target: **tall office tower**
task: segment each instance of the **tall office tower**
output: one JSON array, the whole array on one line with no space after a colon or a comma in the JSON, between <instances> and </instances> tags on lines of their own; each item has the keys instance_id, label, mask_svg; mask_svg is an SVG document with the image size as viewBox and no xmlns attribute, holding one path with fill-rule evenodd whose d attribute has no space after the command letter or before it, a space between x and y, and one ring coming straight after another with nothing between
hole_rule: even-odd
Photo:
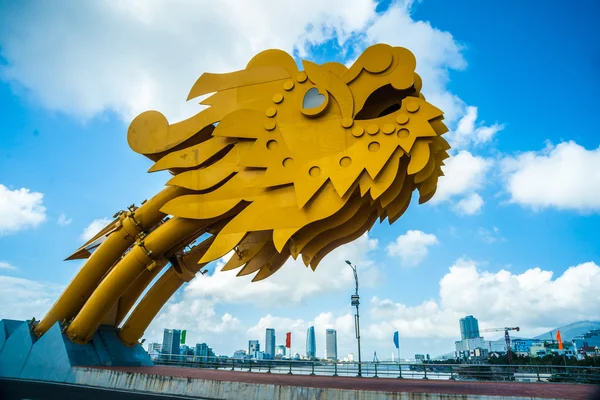
<instances>
[{"instance_id":1,"label":"tall office tower","mask_svg":"<svg viewBox=\"0 0 600 400\"><path fill-rule=\"evenodd\" d=\"M272 359L275 355L275 330L272 328L267 328L266 331L265 350L264 350L266 355L267 353Z\"/></svg>"},{"instance_id":2,"label":"tall office tower","mask_svg":"<svg viewBox=\"0 0 600 400\"><path fill-rule=\"evenodd\" d=\"M306 346L306 356L309 358L315 358L316 356L316 346L315 333L314 326L311 326L307 331Z\"/></svg>"},{"instance_id":3,"label":"tall office tower","mask_svg":"<svg viewBox=\"0 0 600 400\"><path fill-rule=\"evenodd\" d=\"M479 327L478 324L478 320L471 315L464 317L459 320L460 325L461 335L461 339L469 339L476 338L480 337Z\"/></svg>"},{"instance_id":4,"label":"tall office tower","mask_svg":"<svg viewBox=\"0 0 600 400\"><path fill-rule=\"evenodd\" d=\"M164 329L162 348L162 354L180 355L180 350L181 330L173 329Z\"/></svg>"},{"instance_id":5,"label":"tall office tower","mask_svg":"<svg viewBox=\"0 0 600 400\"><path fill-rule=\"evenodd\" d=\"M329 360L337 360L337 334L336 330L332 329L326 329L326 358Z\"/></svg>"},{"instance_id":6,"label":"tall office tower","mask_svg":"<svg viewBox=\"0 0 600 400\"><path fill-rule=\"evenodd\" d=\"M248 354L250 357L254 357L255 352L261 351L260 350L259 340L249 340L249 343Z\"/></svg>"}]
</instances>

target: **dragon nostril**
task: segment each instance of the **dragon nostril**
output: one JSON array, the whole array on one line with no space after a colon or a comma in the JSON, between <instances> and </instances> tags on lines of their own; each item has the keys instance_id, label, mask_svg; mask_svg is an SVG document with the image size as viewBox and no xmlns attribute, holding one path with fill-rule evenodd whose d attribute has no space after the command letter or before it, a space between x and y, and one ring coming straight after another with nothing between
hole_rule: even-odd
<instances>
[{"instance_id":1,"label":"dragon nostril","mask_svg":"<svg viewBox=\"0 0 600 400\"><path fill-rule=\"evenodd\" d=\"M325 96L319 92L318 88L310 88L306 93L304 97L302 107L305 109L310 109L320 107L326 100Z\"/></svg>"}]
</instances>

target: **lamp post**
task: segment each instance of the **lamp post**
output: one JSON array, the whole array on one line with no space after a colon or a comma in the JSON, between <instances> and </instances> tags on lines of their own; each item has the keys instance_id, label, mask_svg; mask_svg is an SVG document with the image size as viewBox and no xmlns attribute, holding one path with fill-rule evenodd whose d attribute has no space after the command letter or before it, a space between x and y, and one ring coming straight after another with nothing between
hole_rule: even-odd
<instances>
[{"instance_id":1,"label":"lamp post","mask_svg":"<svg viewBox=\"0 0 600 400\"><path fill-rule=\"evenodd\" d=\"M356 337L358 342L358 377L362 377L361 360L360 333L359 316L359 304L358 283L358 279L356 267L350 261L346 260L345 262L352 268L355 280L355 294L351 296L351 305L356 307L355 322Z\"/></svg>"}]
</instances>

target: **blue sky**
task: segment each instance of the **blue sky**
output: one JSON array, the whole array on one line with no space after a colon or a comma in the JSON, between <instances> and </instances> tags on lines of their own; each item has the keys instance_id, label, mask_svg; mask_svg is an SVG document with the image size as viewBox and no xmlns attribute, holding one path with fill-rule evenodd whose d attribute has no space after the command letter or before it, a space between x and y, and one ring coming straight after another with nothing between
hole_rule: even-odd
<instances>
[{"instance_id":1,"label":"blue sky","mask_svg":"<svg viewBox=\"0 0 600 400\"><path fill-rule=\"evenodd\" d=\"M202 72L229 72L243 67L254 53L273 46L310 60L352 62L367 45L377 42L406 47L415 52L427 99L446 112L453 157L447 161L446 176L431 204L413 205L397 223L376 225L368 235L330 255L314 274L292 262L265 284L250 284L212 266L210 275L197 278L173 298L146 333L147 340L160 340L162 327L188 329L189 342L206 341L218 352L229 354L256 338L263 342L265 327L275 327L279 345L288 329L295 333L295 350L301 351L307 326L317 326L317 352L324 351L324 328L338 328L340 356L355 350L349 296L353 287L350 270L342 261L348 257L360 267L364 358L376 350L381 357L393 352L392 331L400 330L403 358L418 353L440 354L453 350L453 341L459 337L458 317L473 313L484 327L520 325L524 336L533 336L555 326L583 319L600 319L600 247L597 235L600 218L600 147L594 119L600 82L600 31L593 18L600 7L594 2L519 2L437 1L376 3L368 0L309 2L291 11L292 4L260 2L252 8L207 2L151 3L94 3L2 2L0 20L0 261L0 300L5 318L40 318L82 263L61 261L82 243L84 231L94 223L159 191L166 175L145 173L151 162L129 150L126 140L127 125L136 114L155 107L174 121L196 113L199 106L185 103L188 90Z\"/></svg>"}]
</instances>

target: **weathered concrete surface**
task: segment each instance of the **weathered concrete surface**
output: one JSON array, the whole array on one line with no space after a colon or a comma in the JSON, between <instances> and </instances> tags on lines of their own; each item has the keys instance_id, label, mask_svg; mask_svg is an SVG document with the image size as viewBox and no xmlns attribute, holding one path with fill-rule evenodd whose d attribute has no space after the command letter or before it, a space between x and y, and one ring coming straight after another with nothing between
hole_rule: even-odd
<instances>
[{"instance_id":1,"label":"weathered concrete surface","mask_svg":"<svg viewBox=\"0 0 600 400\"><path fill-rule=\"evenodd\" d=\"M585 400L593 398L597 388L589 385L482 382L465 382L381 379L268 374L222 371L215 370L157 366L147 367L75 368L75 383L91 386L186 396L197 396L215 399L277 399L346 400L382 400L386 399L403 400L447 400L454 399L471 400L562 399Z\"/></svg>"}]
</instances>

